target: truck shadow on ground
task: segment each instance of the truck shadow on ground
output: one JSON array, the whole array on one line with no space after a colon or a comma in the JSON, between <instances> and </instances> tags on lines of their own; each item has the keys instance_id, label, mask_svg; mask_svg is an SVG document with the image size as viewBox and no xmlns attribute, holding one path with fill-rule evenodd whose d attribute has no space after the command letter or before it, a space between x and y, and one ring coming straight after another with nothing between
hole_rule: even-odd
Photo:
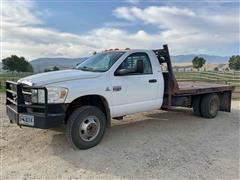
<instances>
[{"instance_id":1,"label":"truck shadow on ground","mask_svg":"<svg viewBox=\"0 0 240 180\"><path fill-rule=\"evenodd\" d=\"M197 133L203 127L208 125L209 121L193 116L192 110L180 108L168 111L156 111L149 113L132 116L134 120L130 117L114 125L109 129L107 129L106 133L101 143L95 147L87 150L73 150L66 140L64 133L54 134L51 145L55 155L71 164L73 168L96 172L96 174L101 173L110 174L115 177L128 178L133 177L138 178L145 177L149 174L153 177L158 177L162 167L162 169L174 170L175 169L181 167L183 162L193 161L193 158L188 155L193 153L197 154L199 146L194 139L186 139L190 136ZM186 152L181 146L185 144L191 144L190 152ZM206 162L202 162L204 167L205 163Z\"/></svg>"}]
</instances>

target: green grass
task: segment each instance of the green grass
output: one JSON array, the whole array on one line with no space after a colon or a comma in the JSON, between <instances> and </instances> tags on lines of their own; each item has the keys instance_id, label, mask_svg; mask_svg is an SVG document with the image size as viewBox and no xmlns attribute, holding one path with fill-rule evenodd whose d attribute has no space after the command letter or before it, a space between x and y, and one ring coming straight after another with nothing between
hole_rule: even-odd
<instances>
[{"instance_id":1,"label":"green grass","mask_svg":"<svg viewBox=\"0 0 240 180\"><path fill-rule=\"evenodd\" d=\"M5 82L8 80L12 81L16 81L21 78L26 76L30 74L12 74L8 73L10 74L0 74L0 93L6 92L5 91Z\"/></svg>"},{"instance_id":2,"label":"green grass","mask_svg":"<svg viewBox=\"0 0 240 180\"><path fill-rule=\"evenodd\" d=\"M0 88L0 93L5 93L5 88Z\"/></svg>"}]
</instances>

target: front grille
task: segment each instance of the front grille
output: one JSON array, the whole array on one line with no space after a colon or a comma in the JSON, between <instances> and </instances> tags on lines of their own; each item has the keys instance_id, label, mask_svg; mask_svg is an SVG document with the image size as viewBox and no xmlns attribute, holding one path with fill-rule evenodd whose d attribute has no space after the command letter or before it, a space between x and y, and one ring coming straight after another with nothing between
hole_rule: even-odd
<instances>
[{"instance_id":1,"label":"front grille","mask_svg":"<svg viewBox=\"0 0 240 180\"><path fill-rule=\"evenodd\" d=\"M7 81L6 82L6 104L8 107L13 106L16 110L17 113L40 113L47 117L47 113L48 103L47 101L48 97L47 89L44 87L39 87L41 86L35 87L30 86L23 84L18 84L17 82ZM39 104L37 103L31 103L32 95L32 90L36 91L41 90L45 91L44 92L44 99L45 99L44 103Z\"/></svg>"},{"instance_id":2,"label":"front grille","mask_svg":"<svg viewBox=\"0 0 240 180\"><path fill-rule=\"evenodd\" d=\"M22 89L23 96L25 104L31 104L32 95L31 90L28 86L24 85Z\"/></svg>"}]
</instances>

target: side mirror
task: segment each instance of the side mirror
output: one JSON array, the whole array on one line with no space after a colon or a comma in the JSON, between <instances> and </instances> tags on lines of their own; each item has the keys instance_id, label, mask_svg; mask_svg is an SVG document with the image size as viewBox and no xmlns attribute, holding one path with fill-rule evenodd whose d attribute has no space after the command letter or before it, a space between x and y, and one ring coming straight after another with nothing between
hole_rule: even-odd
<instances>
[{"instance_id":1,"label":"side mirror","mask_svg":"<svg viewBox=\"0 0 240 180\"><path fill-rule=\"evenodd\" d=\"M116 76L121 76L125 75L129 73L129 70L127 69L119 69L113 74Z\"/></svg>"}]
</instances>

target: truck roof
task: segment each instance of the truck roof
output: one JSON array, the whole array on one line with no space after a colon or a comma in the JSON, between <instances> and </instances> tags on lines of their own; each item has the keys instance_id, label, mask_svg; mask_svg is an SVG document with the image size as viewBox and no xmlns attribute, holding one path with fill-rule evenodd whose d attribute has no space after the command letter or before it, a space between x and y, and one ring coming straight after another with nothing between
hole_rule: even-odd
<instances>
[{"instance_id":1,"label":"truck roof","mask_svg":"<svg viewBox=\"0 0 240 180\"><path fill-rule=\"evenodd\" d=\"M102 53L107 52L105 53L110 52L145 52L152 51L154 50L140 49L131 49L127 50L109 50L105 51L107 50L101 52L104 52Z\"/></svg>"}]
</instances>

